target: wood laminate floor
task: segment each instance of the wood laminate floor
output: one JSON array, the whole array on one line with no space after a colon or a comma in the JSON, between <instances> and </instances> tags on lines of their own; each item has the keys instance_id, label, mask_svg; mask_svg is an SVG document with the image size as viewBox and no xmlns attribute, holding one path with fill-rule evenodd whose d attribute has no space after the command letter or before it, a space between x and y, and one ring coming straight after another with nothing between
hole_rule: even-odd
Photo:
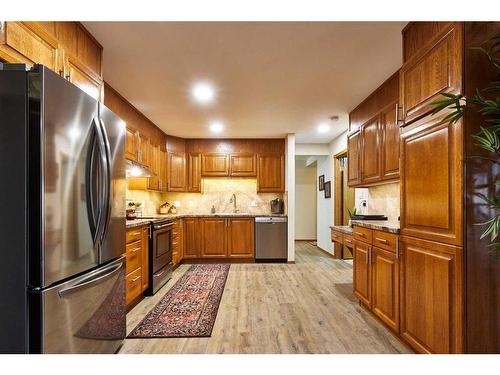
<instances>
[{"instance_id":1,"label":"wood laminate floor","mask_svg":"<svg viewBox=\"0 0 500 375\"><path fill-rule=\"evenodd\" d=\"M333 259L308 242L296 242L296 264L232 264L211 338L127 339L119 353L407 353L411 352L380 323L360 306L352 294L352 266L344 261ZM127 316L127 334L131 331L162 297L165 293L190 266L186 264L180 266L174 273L173 278L154 297L146 297Z\"/></svg>"}]
</instances>

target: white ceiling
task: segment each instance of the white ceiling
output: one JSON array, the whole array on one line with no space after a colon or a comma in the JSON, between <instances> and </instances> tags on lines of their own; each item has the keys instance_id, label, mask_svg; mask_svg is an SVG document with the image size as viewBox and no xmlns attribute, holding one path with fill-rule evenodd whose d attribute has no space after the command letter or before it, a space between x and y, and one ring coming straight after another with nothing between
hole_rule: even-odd
<instances>
[{"instance_id":1,"label":"white ceiling","mask_svg":"<svg viewBox=\"0 0 500 375\"><path fill-rule=\"evenodd\" d=\"M281 137L288 133L295 133L298 143L326 143L347 129L349 111L401 66L401 31L406 23L402 22L182 22L85 22L84 24L104 47L104 79L168 134L190 138L213 137ZM218 91L217 102L210 106L195 105L189 95L189 87L198 80L212 81ZM207 124L213 120L222 120L227 127L220 135L210 134ZM331 131L326 134L317 134L317 124L324 121L331 122ZM327 119L334 114L340 119L334 123Z\"/></svg>"}]
</instances>

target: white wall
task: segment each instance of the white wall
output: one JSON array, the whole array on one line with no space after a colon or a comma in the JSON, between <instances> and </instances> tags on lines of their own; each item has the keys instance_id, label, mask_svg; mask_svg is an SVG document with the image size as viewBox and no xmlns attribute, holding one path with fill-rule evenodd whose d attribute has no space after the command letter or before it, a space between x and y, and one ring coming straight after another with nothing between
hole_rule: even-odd
<instances>
[{"instance_id":1,"label":"white wall","mask_svg":"<svg viewBox=\"0 0 500 375\"><path fill-rule=\"evenodd\" d=\"M301 144L296 144L296 148L295 153L297 155L317 155L315 156L324 155L328 155L330 151L329 149L329 145L327 144L308 144L305 143Z\"/></svg>"},{"instance_id":2,"label":"white wall","mask_svg":"<svg viewBox=\"0 0 500 375\"><path fill-rule=\"evenodd\" d=\"M316 224L317 220L317 182L316 163L306 165L306 160L296 159L295 170L295 240L315 240L317 237L317 228Z\"/></svg>"}]
</instances>

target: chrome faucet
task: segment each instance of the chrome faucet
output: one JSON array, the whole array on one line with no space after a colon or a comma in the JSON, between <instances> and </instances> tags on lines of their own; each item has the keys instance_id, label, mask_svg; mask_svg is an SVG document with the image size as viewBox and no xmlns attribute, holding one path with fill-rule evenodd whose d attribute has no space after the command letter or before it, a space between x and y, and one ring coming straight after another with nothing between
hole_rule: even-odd
<instances>
[{"instance_id":1,"label":"chrome faucet","mask_svg":"<svg viewBox=\"0 0 500 375\"><path fill-rule=\"evenodd\" d=\"M237 202L236 195L233 193L232 195L229 203L233 203L233 213L237 213L238 211L237 206Z\"/></svg>"}]
</instances>

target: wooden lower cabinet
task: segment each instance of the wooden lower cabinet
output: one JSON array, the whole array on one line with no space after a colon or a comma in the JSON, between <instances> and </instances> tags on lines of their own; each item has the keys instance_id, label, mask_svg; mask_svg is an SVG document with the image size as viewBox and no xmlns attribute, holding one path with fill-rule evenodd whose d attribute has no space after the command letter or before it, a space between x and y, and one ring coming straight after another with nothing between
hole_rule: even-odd
<instances>
[{"instance_id":1,"label":"wooden lower cabinet","mask_svg":"<svg viewBox=\"0 0 500 375\"><path fill-rule=\"evenodd\" d=\"M355 240L353 248L353 281L354 293L359 299L363 303L369 307L371 298L370 283L370 277L369 256L371 245Z\"/></svg>"},{"instance_id":2,"label":"wooden lower cabinet","mask_svg":"<svg viewBox=\"0 0 500 375\"><path fill-rule=\"evenodd\" d=\"M226 234L227 220L224 218L200 218L201 236L201 257L204 258L226 257L227 253L227 238Z\"/></svg>"},{"instance_id":3,"label":"wooden lower cabinet","mask_svg":"<svg viewBox=\"0 0 500 375\"><path fill-rule=\"evenodd\" d=\"M184 244L183 259L194 259L199 258L201 253L200 248L200 237L199 218L183 218L184 226Z\"/></svg>"},{"instance_id":4,"label":"wooden lower cabinet","mask_svg":"<svg viewBox=\"0 0 500 375\"><path fill-rule=\"evenodd\" d=\"M458 353L463 352L463 289L462 248L414 238L401 236L401 335L417 352L426 353Z\"/></svg>"},{"instance_id":5,"label":"wooden lower cabinet","mask_svg":"<svg viewBox=\"0 0 500 375\"><path fill-rule=\"evenodd\" d=\"M130 228L126 232L126 246L125 250L126 260L126 301L127 307L129 307L138 301L149 284L149 227L146 226Z\"/></svg>"},{"instance_id":6,"label":"wooden lower cabinet","mask_svg":"<svg viewBox=\"0 0 500 375\"><path fill-rule=\"evenodd\" d=\"M172 260L175 268L182 260L183 256L183 249L184 245L183 234L184 231L183 226L183 219L174 220L174 224L172 232Z\"/></svg>"},{"instance_id":7,"label":"wooden lower cabinet","mask_svg":"<svg viewBox=\"0 0 500 375\"><path fill-rule=\"evenodd\" d=\"M396 332L399 332L399 263L397 255L392 252L376 247L372 247L371 252L371 308L373 313L377 316Z\"/></svg>"},{"instance_id":8,"label":"wooden lower cabinet","mask_svg":"<svg viewBox=\"0 0 500 375\"><path fill-rule=\"evenodd\" d=\"M227 256L234 258L254 258L254 218L232 218L226 220L228 221L227 236Z\"/></svg>"},{"instance_id":9,"label":"wooden lower cabinet","mask_svg":"<svg viewBox=\"0 0 500 375\"><path fill-rule=\"evenodd\" d=\"M230 218L218 217L200 217L198 218L184 218L184 229L183 233L184 241L184 245L182 259L186 260L203 259L241 259L248 260L254 258L254 244L255 222L253 217L234 217Z\"/></svg>"}]
</instances>

